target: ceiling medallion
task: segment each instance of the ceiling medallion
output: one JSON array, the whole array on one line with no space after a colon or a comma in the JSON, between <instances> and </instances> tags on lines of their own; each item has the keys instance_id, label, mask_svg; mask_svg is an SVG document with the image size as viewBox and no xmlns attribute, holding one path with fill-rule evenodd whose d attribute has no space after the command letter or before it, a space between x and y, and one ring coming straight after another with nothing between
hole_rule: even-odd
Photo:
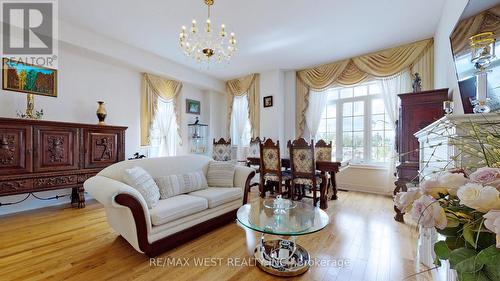
<instances>
[{"instance_id":1,"label":"ceiling medallion","mask_svg":"<svg viewBox=\"0 0 500 281\"><path fill-rule=\"evenodd\" d=\"M196 20L193 20L189 31L188 32L186 26L183 25L179 36L179 45L186 56L191 57L200 63L215 61L219 63L223 61L229 61L232 56L237 50L235 34L231 33L227 36L225 25L222 24L219 32L213 32L210 17L210 11L211 7L214 3L214 0L204 0L204 1L208 8L208 17L205 25L200 31L196 24Z\"/></svg>"}]
</instances>

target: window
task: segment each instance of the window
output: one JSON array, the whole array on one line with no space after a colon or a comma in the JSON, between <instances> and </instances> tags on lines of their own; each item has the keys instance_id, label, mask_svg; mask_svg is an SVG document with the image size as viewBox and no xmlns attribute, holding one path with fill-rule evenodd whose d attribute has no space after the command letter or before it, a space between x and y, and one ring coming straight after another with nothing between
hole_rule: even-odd
<instances>
[{"instance_id":1,"label":"window","mask_svg":"<svg viewBox=\"0 0 500 281\"><path fill-rule=\"evenodd\" d=\"M383 163L389 161L390 151L394 137L394 133L384 106L381 91L381 85L377 82L370 82L357 85L353 87L338 87L325 90L327 97L325 109L322 114L321 120L316 139L322 139L333 142L333 157L339 159L346 160L350 160L354 163Z\"/></svg>"},{"instance_id":2,"label":"window","mask_svg":"<svg viewBox=\"0 0 500 281\"><path fill-rule=\"evenodd\" d=\"M174 108L174 101L165 101L159 98L156 113L152 125L150 133L151 147L149 153L151 157L155 157L172 156L176 155L177 146L179 137L177 130L176 116Z\"/></svg>"},{"instance_id":3,"label":"window","mask_svg":"<svg viewBox=\"0 0 500 281\"><path fill-rule=\"evenodd\" d=\"M240 147L249 146L251 135L251 126L249 118L248 100L246 95L242 96L235 96L233 102L231 117L231 139L232 145Z\"/></svg>"}]
</instances>

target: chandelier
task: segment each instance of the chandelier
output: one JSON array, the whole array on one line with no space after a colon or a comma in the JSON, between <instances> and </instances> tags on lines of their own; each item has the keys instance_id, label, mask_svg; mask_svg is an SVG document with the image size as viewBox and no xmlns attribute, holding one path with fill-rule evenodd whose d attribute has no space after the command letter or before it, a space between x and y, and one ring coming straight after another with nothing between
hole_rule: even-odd
<instances>
[{"instance_id":1,"label":"chandelier","mask_svg":"<svg viewBox=\"0 0 500 281\"><path fill-rule=\"evenodd\" d=\"M208 17L204 26L199 30L197 26L196 20L193 20L189 32L185 26L182 27L179 37L179 45L186 56L191 57L198 62L210 62L214 60L219 63L230 60L230 59L237 49L236 46L236 39L234 33L227 34L225 25L221 24L219 32L214 32L210 18L210 11L211 7L214 3L214 0L204 0L204 1L208 8Z\"/></svg>"}]
</instances>

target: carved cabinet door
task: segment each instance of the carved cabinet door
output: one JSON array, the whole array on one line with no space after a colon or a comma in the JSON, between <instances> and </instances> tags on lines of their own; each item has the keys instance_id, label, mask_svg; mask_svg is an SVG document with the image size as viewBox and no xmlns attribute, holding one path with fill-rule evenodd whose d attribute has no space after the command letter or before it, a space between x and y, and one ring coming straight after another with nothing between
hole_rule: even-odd
<instances>
[{"instance_id":1,"label":"carved cabinet door","mask_svg":"<svg viewBox=\"0 0 500 281\"><path fill-rule=\"evenodd\" d=\"M12 126L4 124L0 124L0 175L7 175L24 173L28 173L32 171L32 130L31 126Z\"/></svg>"},{"instance_id":2,"label":"carved cabinet door","mask_svg":"<svg viewBox=\"0 0 500 281\"><path fill-rule=\"evenodd\" d=\"M34 154L34 170L37 172L43 172L79 169L79 136L77 128L53 127L34 127L34 144L35 149Z\"/></svg>"},{"instance_id":3,"label":"carved cabinet door","mask_svg":"<svg viewBox=\"0 0 500 281\"><path fill-rule=\"evenodd\" d=\"M84 129L85 155L85 168L97 168L106 167L114 163L124 160L124 152L123 143L124 139L123 132L115 130L108 130L104 129L102 130Z\"/></svg>"}]
</instances>

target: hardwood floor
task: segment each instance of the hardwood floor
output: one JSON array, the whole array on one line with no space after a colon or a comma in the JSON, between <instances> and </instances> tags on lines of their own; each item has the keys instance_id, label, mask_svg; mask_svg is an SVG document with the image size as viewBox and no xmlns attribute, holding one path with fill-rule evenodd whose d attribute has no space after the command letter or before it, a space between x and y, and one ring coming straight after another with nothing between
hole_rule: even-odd
<instances>
[{"instance_id":1,"label":"hardwood floor","mask_svg":"<svg viewBox=\"0 0 500 281\"><path fill-rule=\"evenodd\" d=\"M250 260L247 254L245 232L234 222L159 256L156 266L151 266L149 258L137 252L108 226L103 206L91 200L85 209L75 209L68 206L58 206L30 212L0 217L0 280L219 280L277 280L274 276L268 275L253 265L245 266L245 262ZM393 219L392 201L390 197L354 192L339 192L339 200L329 202L330 226L317 233L300 237L296 240L308 250L311 256L328 262L330 266L315 265L303 275L291 280L343 280L362 281L402 280L415 272L416 243L417 235L414 225L396 223ZM404 280L431 280L429 273L423 273ZM212 266L208 263L197 267L196 262L201 262L200 258L217 258L210 261L220 266ZM349 265L342 267L334 266L334 261L347 260ZM178 262L173 265L165 262Z\"/></svg>"}]
</instances>

